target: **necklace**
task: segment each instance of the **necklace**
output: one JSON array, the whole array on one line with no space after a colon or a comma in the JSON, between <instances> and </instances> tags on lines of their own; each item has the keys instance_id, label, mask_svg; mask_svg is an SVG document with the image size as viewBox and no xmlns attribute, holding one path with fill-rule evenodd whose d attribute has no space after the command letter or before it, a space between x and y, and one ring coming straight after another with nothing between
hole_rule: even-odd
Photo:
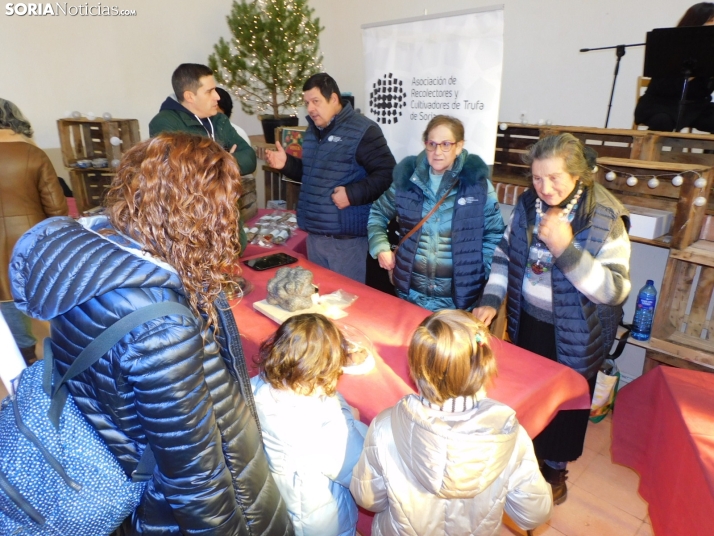
<instances>
[{"instance_id":1,"label":"necklace","mask_svg":"<svg viewBox=\"0 0 714 536\"><path fill-rule=\"evenodd\" d=\"M535 242L532 247L527 264L527 271L526 276L534 286L539 284L547 272L551 271L552 265L552 255L545 244L538 235L538 232L541 220L544 214L542 208L542 200L538 197L535 204L536 212L536 219L534 229ZM579 184L577 192L561 211L558 217L563 221L571 221L574 216L572 212L575 208L583 192L582 184Z\"/></svg>"},{"instance_id":2,"label":"necklace","mask_svg":"<svg viewBox=\"0 0 714 536\"><path fill-rule=\"evenodd\" d=\"M558 218L563 221L569 221L572 210L576 207L579 199L583 192L582 185L579 185L577 192L562 210ZM540 222L544 214L542 210L542 200L538 196L535 205L537 217L536 218L536 225L534 231L537 235Z\"/></svg>"}]
</instances>

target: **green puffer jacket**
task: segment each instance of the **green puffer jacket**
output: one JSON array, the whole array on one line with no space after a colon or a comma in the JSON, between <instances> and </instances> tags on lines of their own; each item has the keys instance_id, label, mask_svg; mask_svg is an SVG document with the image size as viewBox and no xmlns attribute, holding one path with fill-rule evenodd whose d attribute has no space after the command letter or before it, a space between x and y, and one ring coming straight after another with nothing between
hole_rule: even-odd
<instances>
[{"instance_id":1,"label":"green puffer jacket","mask_svg":"<svg viewBox=\"0 0 714 536\"><path fill-rule=\"evenodd\" d=\"M203 136L208 136L206 128L199 120L172 97L168 97L161 106L160 111L151 121L149 125L149 131L151 138L162 132L174 132L178 131ZM255 172L257 160L255 152L236 131L231 124L229 118L221 112L209 118L215 130L215 141L229 151L234 144L237 148L233 154L239 166L241 175L247 175Z\"/></svg>"}]
</instances>

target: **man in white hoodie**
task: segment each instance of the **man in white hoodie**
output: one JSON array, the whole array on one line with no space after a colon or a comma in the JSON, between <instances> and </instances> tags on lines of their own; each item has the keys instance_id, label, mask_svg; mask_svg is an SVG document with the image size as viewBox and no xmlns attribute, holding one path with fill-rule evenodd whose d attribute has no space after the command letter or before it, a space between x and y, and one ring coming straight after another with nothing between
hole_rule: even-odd
<instances>
[{"instance_id":1,"label":"man in white hoodie","mask_svg":"<svg viewBox=\"0 0 714 536\"><path fill-rule=\"evenodd\" d=\"M421 394L407 395L394 407L384 411L372 422L365 440L364 451L353 473L350 489L358 505L377 513L372 526L372 536L397 536L402 534L462 536L466 535L493 536L500 534L503 510L523 529L533 529L549 519L552 512L552 492L540 472L531 441L510 407L487 398L483 387L496 372L495 359L488 344L488 329L471 315L461 310L444 310L428 317L415 332L409 350L409 366Z\"/></svg>"}]
</instances>

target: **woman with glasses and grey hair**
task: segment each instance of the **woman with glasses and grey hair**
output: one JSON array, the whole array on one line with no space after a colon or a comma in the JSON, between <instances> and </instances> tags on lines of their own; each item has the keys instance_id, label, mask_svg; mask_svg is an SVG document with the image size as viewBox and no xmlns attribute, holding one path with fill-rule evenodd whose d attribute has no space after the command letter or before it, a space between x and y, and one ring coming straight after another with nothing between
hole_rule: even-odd
<instances>
[{"instance_id":1,"label":"woman with glasses and grey hair","mask_svg":"<svg viewBox=\"0 0 714 536\"><path fill-rule=\"evenodd\" d=\"M68 206L57 176L47 155L32 142L33 131L30 124L16 105L0 97L0 221L0 309L27 364L32 364L36 359L35 347L36 339L32 333L31 320L16 308L10 290L8 271L10 257L16 242L27 230L48 217L68 215Z\"/></svg>"},{"instance_id":2,"label":"woman with glasses and grey hair","mask_svg":"<svg viewBox=\"0 0 714 536\"><path fill-rule=\"evenodd\" d=\"M423 135L424 149L419 155L407 157L394 168L392 186L372 206L368 222L369 251L378 260L381 267L391 272L397 296L432 311L447 309L471 310L479 300L489 275L493 253L505 228L494 189L490 181L488 168L480 157L468 153L464 148L464 127L460 120L446 115L437 115L429 122ZM387 224L396 216L398 220L401 243L396 251L392 251L387 236Z\"/></svg>"}]
</instances>

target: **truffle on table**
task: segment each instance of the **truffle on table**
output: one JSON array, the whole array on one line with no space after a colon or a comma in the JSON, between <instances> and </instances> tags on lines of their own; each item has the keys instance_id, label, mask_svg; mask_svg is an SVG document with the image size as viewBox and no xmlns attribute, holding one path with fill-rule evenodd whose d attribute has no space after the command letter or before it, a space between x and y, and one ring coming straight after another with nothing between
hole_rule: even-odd
<instances>
[{"instance_id":1,"label":"truffle on table","mask_svg":"<svg viewBox=\"0 0 714 536\"><path fill-rule=\"evenodd\" d=\"M314 292L312 272L301 267L289 268L291 267L283 267L278 270L274 278L269 281L267 287L268 294L267 301L270 305L275 305L292 312L313 307L312 296Z\"/></svg>"}]
</instances>

